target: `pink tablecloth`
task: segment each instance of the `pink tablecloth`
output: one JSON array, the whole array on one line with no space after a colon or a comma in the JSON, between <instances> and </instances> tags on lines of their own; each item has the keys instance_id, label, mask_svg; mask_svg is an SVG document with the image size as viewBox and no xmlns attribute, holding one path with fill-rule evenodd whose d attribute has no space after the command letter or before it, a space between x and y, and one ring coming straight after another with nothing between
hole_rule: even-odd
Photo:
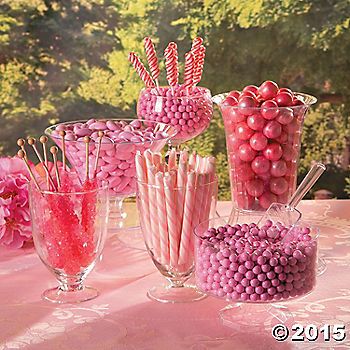
<instances>
[{"instance_id":1,"label":"pink tablecloth","mask_svg":"<svg viewBox=\"0 0 350 350\"><path fill-rule=\"evenodd\" d=\"M248 332L230 328L222 325L218 317L218 311L228 304L224 301L209 297L199 302L173 305L156 303L146 298L146 291L155 284L162 281L162 277L156 270L146 252L133 247L143 248L137 232L125 240L125 233L121 232L123 243L115 236L110 237L107 242L104 259L87 280L87 284L97 287L102 293L97 299L77 305L57 306L41 300L40 295L44 289L55 286L55 280L40 261L32 248L15 251L0 250L0 349L134 349L186 349L191 350L218 349L324 349L334 348L350 349L350 201L338 201L305 201L300 206L306 217L321 228L320 252L327 264L327 270L320 276L315 290L307 297L287 304L296 322L306 325L312 323L318 326L325 323L346 325L347 337L342 343L327 343L323 341L296 343L289 341L280 343L272 338L270 330L258 332L254 331ZM230 207L229 203L219 203L219 211L221 215L227 214ZM128 247L126 240L132 247Z\"/></svg>"}]
</instances>

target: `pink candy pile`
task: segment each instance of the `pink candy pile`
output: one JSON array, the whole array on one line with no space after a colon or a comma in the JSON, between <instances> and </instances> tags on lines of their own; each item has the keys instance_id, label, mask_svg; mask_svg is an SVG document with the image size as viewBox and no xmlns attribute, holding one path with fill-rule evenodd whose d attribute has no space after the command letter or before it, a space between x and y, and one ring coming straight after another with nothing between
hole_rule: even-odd
<instances>
[{"instance_id":1,"label":"pink candy pile","mask_svg":"<svg viewBox=\"0 0 350 350\"><path fill-rule=\"evenodd\" d=\"M246 86L242 92L236 91L231 91L221 105L222 113L225 125L227 147L229 156L232 197L238 208L245 209L266 210L272 202L286 203L295 188L297 163L299 155L301 130L304 116L307 108L301 96L286 88L279 88L277 84L271 81L266 81L258 87L253 85Z\"/></svg>"},{"instance_id":2,"label":"pink candy pile","mask_svg":"<svg viewBox=\"0 0 350 350\"><path fill-rule=\"evenodd\" d=\"M136 120L100 120L90 119L85 122L78 122L58 124L50 135L62 150L62 141L58 131L64 130L66 132L65 139L67 158L77 171L81 179L85 180L85 169L86 147L84 140L85 135L91 137L92 141L89 146L89 158L90 174L93 175L93 169L98 147L98 143L99 139L98 132L103 130L104 134L102 141L96 176L99 181L105 180L109 182L109 187L113 194L124 196L135 193L136 189L135 168L135 157L136 151L144 152L147 148L155 151L159 151L163 148L167 141L175 132L165 125L151 122L149 126L145 126L142 121Z\"/></svg>"},{"instance_id":3,"label":"pink candy pile","mask_svg":"<svg viewBox=\"0 0 350 350\"><path fill-rule=\"evenodd\" d=\"M167 271L171 266L171 273L188 273L194 264L194 240L193 233L194 227L211 216L216 203L217 187L215 172L215 158L211 157L203 158L195 154L188 155L187 151L181 152L177 165L176 153L173 149L170 153L168 163L164 163L160 155L147 151L142 155L137 153L136 162L138 185L138 205L143 233L147 246L156 265L166 266L163 270Z\"/></svg>"},{"instance_id":4,"label":"pink candy pile","mask_svg":"<svg viewBox=\"0 0 350 350\"><path fill-rule=\"evenodd\" d=\"M192 90L191 95L187 95L186 91L181 86L177 86L173 89L162 87L157 89L153 88L144 89L141 93L138 101L137 110L138 117L142 119L170 124L178 131L175 140L185 141L202 133L208 126L213 114L213 108L210 91L207 89L195 86Z\"/></svg>"},{"instance_id":5,"label":"pink candy pile","mask_svg":"<svg viewBox=\"0 0 350 350\"><path fill-rule=\"evenodd\" d=\"M287 299L303 295L311 291L315 285L316 281L317 242L311 235L310 227L294 227L291 234L292 239L287 242L282 240L289 230L280 223L273 225L272 221L268 221L259 228L256 224L228 225L208 229L199 239L197 236L196 269L197 286L206 293L229 300L240 301L263 302L277 301L283 299Z\"/></svg>"}]
</instances>

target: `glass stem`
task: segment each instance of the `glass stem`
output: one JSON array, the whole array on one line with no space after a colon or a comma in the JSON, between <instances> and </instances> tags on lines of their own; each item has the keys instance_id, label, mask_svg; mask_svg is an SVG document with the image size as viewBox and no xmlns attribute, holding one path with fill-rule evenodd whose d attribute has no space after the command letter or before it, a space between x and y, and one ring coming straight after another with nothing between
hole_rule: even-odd
<instances>
[{"instance_id":1,"label":"glass stem","mask_svg":"<svg viewBox=\"0 0 350 350\"><path fill-rule=\"evenodd\" d=\"M68 277L63 281L59 281L60 283L60 287L59 285L60 290L67 292L69 292L80 291L84 289L83 283L83 279L82 278Z\"/></svg>"}]
</instances>

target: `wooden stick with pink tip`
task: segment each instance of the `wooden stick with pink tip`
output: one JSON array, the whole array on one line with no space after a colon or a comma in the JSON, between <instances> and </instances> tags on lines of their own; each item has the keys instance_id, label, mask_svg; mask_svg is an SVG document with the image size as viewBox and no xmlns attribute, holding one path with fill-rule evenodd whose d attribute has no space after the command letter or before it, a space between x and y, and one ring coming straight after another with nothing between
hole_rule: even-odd
<instances>
[{"instance_id":1,"label":"wooden stick with pink tip","mask_svg":"<svg viewBox=\"0 0 350 350\"><path fill-rule=\"evenodd\" d=\"M104 135L104 132L100 130L98 133L98 137L99 137L97 149L96 155L94 168L93 175L93 179L95 179L97 174L97 170L99 158L101 149L102 139Z\"/></svg>"},{"instance_id":2,"label":"wooden stick with pink tip","mask_svg":"<svg viewBox=\"0 0 350 350\"><path fill-rule=\"evenodd\" d=\"M26 166L31 178L33 181L35 185L39 192L41 189L38 182L35 177L33 173L26 157L26 152L21 149L17 153L18 157L24 160Z\"/></svg>"},{"instance_id":3,"label":"wooden stick with pink tip","mask_svg":"<svg viewBox=\"0 0 350 350\"><path fill-rule=\"evenodd\" d=\"M59 172L58 168L57 159L58 148L56 146L52 146L50 149L50 151L53 157L54 163L55 172L56 176L57 183L59 189L61 186L61 184Z\"/></svg>"}]
</instances>

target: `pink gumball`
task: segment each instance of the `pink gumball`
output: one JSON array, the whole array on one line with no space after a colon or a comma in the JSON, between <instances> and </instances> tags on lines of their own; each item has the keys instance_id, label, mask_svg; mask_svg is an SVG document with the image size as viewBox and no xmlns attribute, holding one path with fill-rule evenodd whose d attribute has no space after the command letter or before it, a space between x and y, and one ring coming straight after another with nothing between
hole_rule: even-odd
<instances>
[{"instance_id":1,"label":"pink gumball","mask_svg":"<svg viewBox=\"0 0 350 350\"><path fill-rule=\"evenodd\" d=\"M300 130L301 126L300 121L299 123L297 119L294 119L292 122L284 126L283 129L290 135L294 135Z\"/></svg>"},{"instance_id":2,"label":"pink gumball","mask_svg":"<svg viewBox=\"0 0 350 350\"><path fill-rule=\"evenodd\" d=\"M252 129L256 131L259 131L263 129L265 124L265 120L261 114L256 114L253 114L247 117L247 125Z\"/></svg>"},{"instance_id":3,"label":"pink gumball","mask_svg":"<svg viewBox=\"0 0 350 350\"><path fill-rule=\"evenodd\" d=\"M281 107L287 106L291 106L293 101L293 96L288 92L283 92L285 91L281 92L280 92L276 95L275 100L277 102L278 106L283 106Z\"/></svg>"},{"instance_id":4,"label":"pink gumball","mask_svg":"<svg viewBox=\"0 0 350 350\"><path fill-rule=\"evenodd\" d=\"M260 95L266 100L271 99L275 97L279 90L279 88L277 84L275 82L271 81L264 81L260 86L258 90L259 95Z\"/></svg>"},{"instance_id":5,"label":"pink gumball","mask_svg":"<svg viewBox=\"0 0 350 350\"><path fill-rule=\"evenodd\" d=\"M277 143L274 143L267 145L263 152L265 157L269 160L273 161L277 161L278 160L282 157L283 151L281 146Z\"/></svg>"},{"instance_id":6,"label":"pink gumball","mask_svg":"<svg viewBox=\"0 0 350 350\"><path fill-rule=\"evenodd\" d=\"M244 161L248 162L252 161L255 157L256 156L256 152L248 143L244 143L239 147L238 154L241 160Z\"/></svg>"},{"instance_id":7,"label":"pink gumball","mask_svg":"<svg viewBox=\"0 0 350 350\"><path fill-rule=\"evenodd\" d=\"M239 110L242 114L247 115L247 116L253 114L254 110L253 108L257 107L257 102L255 98L250 96L244 96L239 98L238 106Z\"/></svg>"},{"instance_id":8,"label":"pink gumball","mask_svg":"<svg viewBox=\"0 0 350 350\"><path fill-rule=\"evenodd\" d=\"M287 161L291 161L296 159L297 158L297 154L293 147L287 144L288 145L284 145L282 149L283 149L283 159L285 159Z\"/></svg>"},{"instance_id":9,"label":"pink gumball","mask_svg":"<svg viewBox=\"0 0 350 350\"><path fill-rule=\"evenodd\" d=\"M235 200L238 207L239 208L249 210L247 209L252 209L254 204L254 198L251 196L247 194L243 194L237 193L234 196L234 200Z\"/></svg>"},{"instance_id":10,"label":"pink gumball","mask_svg":"<svg viewBox=\"0 0 350 350\"><path fill-rule=\"evenodd\" d=\"M235 123L239 123L245 121L246 117L246 116L240 113L236 107L228 107L225 114L225 117L229 120Z\"/></svg>"},{"instance_id":11,"label":"pink gumball","mask_svg":"<svg viewBox=\"0 0 350 350\"><path fill-rule=\"evenodd\" d=\"M281 195L278 196L278 203L286 204L288 202L289 198L289 194L288 192L290 191L287 191Z\"/></svg>"},{"instance_id":12,"label":"pink gumball","mask_svg":"<svg viewBox=\"0 0 350 350\"><path fill-rule=\"evenodd\" d=\"M271 204L275 202L277 202L278 197L272 193L268 191L264 193L259 197L259 202L260 206L264 209L268 209Z\"/></svg>"},{"instance_id":13,"label":"pink gumball","mask_svg":"<svg viewBox=\"0 0 350 350\"><path fill-rule=\"evenodd\" d=\"M230 164L232 167L236 167L240 166L240 165L245 163L245 162L241 160L237 152L231 152L229 156Z\"/></svg>"},{"instance_id":14,"label":"pink gumball","mask_svg":"<svg viewBox=\"0 0 350 350\"><path fill-rule=\"evenodd\" d=\"M277 138L275 140L282 145L283 144L289 143L288 142L288 134L286 132L282 131L281 135Z\"/></svg>"},{"instance_id":15,"label":"pink gumball","mask_svg":"<svg viewBox=\"0 0 350 350\"><path fill-rule=\"evenodd\" d=\"M256 132L250 139L250 145L253 150L260 151L264 149L267 146L268 140L261 132Z\"/></svg>"},{"instance_id":16,"label":"pink gumball","mask_svg":"<svg viewBox=\"0 0 350 350\"><path fill-rule=\"evenodd\" d=\"M271 179L270 184L270 188L271 192L277 195L281 195L287 191L288 189L288 182L282 177L277 177L279 178L275 178Z\"/></svg>"},{"instance_id":17,"label":"pink gumball","mask_svg":"<svg viewBox=\"0 0 350 350\"><path fill-rule=\"evenodd\" d=\"M235 90L231 91L228 95L228 96L233 97L238 100L239 96L240 96L240 92L238 90Z\"/></svg>"},{"instance_id":18,"label":"pink gumball","mask_svg":"<svg viewBox=\"0 0 350 350\"><path fill-rule=\"evenodd\" d=\"M262 180L258 179L253 179L255 180L248 181L246 184L246 189L249 195L253 196L254 197L258 197L262 195L264 190L264 183Z\"/></svg>"},{"instance_id":19,"label":"pink gumball","mask_svg":"<svg viewBox=\"0 0 350 350\"><path fill-rule=\"evenodd\" d=\"M282 108L277 118L276 119L280 124L285 125L286 125L292 122L294 118L293 111L291 108Z\"/></svg>"},{"instance_id":20,"label":"pink gumball","mask_svg":"<svg viewBox=\"0 0 350 350\"><path fill-rule=\"evenodd\" d=\"M258 175L259 178L263 180L265 184L268 184L270 180L271 176L271 174L268 170L268 172L264 173Z\"/></svg>"},{"instance_id":21,"label":"pink gumball","mask_svg":"<svg viewBox=\"0 0 350 350\"><path fill-rule=\"evenodd\" d=\"M252 179L256 176L255 175L250 165L246 163L245 163L241 165L237 167L236 166L235 172L236 180L237 182L242 181L247 181Z\"/></svg>"},{"instance_id":22,"label":"pink gumball","mask_svg":"<svg viewBox=\"0 0 350 350\"><path fill-rule=\"evenodd\" d=\"M270 171L272 176L277 177L281 177L287 174L287 165L285 161L283 160L278 160L276 161L272 161Z\"/></svg>"},{"instance_id":23,"label":"pink gumball","mask_svg":"<svg viewBox=\"0 0 350 350\"><path fill-rule=\"evenodd\" d=\"M252 161L251 166L252 170L257 174L262 174L268 172L270 168L270 161L263 156L258 156Z\"/></svg>"},{"instance_id":24,"label":"pink gumball","mask_svg":"<svg viewBox=\"0 0 350 350\"><path fill-rule=\"evenodd\" d=\"M236 127L236 134L238 138L239 139L243 140L247 140L253 135L254 131L248 127L248 125L244 122L240 122Z\"/></svg>"},{"instance_id":25,"label":"pink gumball","mask_svg":"<svg viewBox=\"0 0 350 350\"><path fill-rule=\"evenodd\" d=\"M258 93L258 87L254 85L249 85L243 88L243 92L249 91L253 93L255 95L259 94Z\"/></svg>"},{"instance_id":26,"label":"pink gumball","mask_svg":"<svg viewBox=\"0 0 350 350\"><path fill-rule=\"evenodd\" d=\"M234 151L238 150L238 149L244 142L244 141L240 139L235 135L237 134L231 133L227 138L227 144L229 151Z\"/></svg>"},{"instance_id":27,"label":"pink gumball","mask_svg":"<svg viewBox=\"0 0 350 350\"><path fill-rule=\"evenodd\" d=\"M236 106L238 102L237 98L236 98L232 96L227 96L224 102L225 105L234 106Z\"/></svg>"},{"instance_id":28,"label":"pink gumball","mask_svg":"<svg viewBox=\"0 0 350 350\"><path fill-rule=\"evenodd\" d=\"M273 139L277 138L281 135L282 131L282 127L281 124L276 121L269 121L265 126L263 130L263 134L268 138Z\"/></svg>"},{"instance_id":29,"label":"pink gumball","mask_svg":"<svg viewBox=\"0 0 350 350\"><path fill-rule=\"evenodd\" d=\"M261 113L264 118L268 120L271 120L277 117L279 113L279 108L276 102L272 100L270 100L263 102L261 105Z\"/></svg>"}]
</instances>

